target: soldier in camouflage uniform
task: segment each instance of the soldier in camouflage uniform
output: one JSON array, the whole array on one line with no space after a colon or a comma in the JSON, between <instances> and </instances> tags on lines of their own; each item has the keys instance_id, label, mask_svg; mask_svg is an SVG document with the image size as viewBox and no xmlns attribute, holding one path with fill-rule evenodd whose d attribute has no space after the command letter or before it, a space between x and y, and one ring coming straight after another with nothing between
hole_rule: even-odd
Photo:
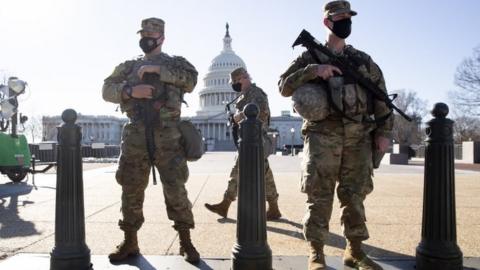
<instances>
[{"instance_id":1,"label":"soldier in camouflage uniform","mask_svg":"<svg viewBox=\"0 0 480 270\"><path fill-rule=\"evenodd\" d=\"M295 90L306 83L316 83L328 86L327 81L333 76L342 76L344 81L342 97L343 101L343 113L332 109L325 119L318 121L304 120L302 131L305 137L304 144L304 157L302 168L301 191L307 194L307 212L304 218L304 235L310 246L309 270L327 269L325 263L323 249L328 233L335 187L338 181L336 189L342 210L341 221L343 233L347 240L347 245L344 255L344 264L359 269L382 269L379 265L368 258L361 248L361 242L369 238L363 201L373 189L372 174L372 147L376 147L379 151L384 151L388 148L393 122L393 115L384 102L374 98L361 86L351 78L344 77L337 67L327 64L317 63L307 50L294 61L285 73L280 76L279 87L281 94L286 97L292 96ZM357 14L350 9L350 4L346 1L331 1L324 6L324 21L328 34L325 46L335 54L349 61L365 76L386 93L385 83L381 71L369 55L345 43L351 29L351 17ZM377 123L363 120L373 118L383 120Z\"/></svg>"},{"instance_id":2,"label":"soldier in camouflage uniform","mask_svg":"<svg viewBox=\"0 0 480 270\"><path fill-rule=\"evenodd\" d=\"M243 108L249 103L253 103L257 105L259 109L258 119L262 121L263 138L265 143L271 141L267 136L267 132L269 124L270 113L267 96L262 89L258 87L252 82L249 73L243 68L238 68L231 72L231 78L232 88L236 91L242 93L236 103L236 113L233 120L237 123L246 118L243 112ZM209 210L225 218L227 217L228 210L231 202L235 200L237 196L237 187L239 176L239 161L237 155L235 164L231 171L227 189L224 194L223 200L217 204L210 204L206 203L205 207ZM267 158L265 158L265 173L266 199L268 203L268 209L266 214L267 220L275 220L280 218L281 214L278 207L278 197L272 171L271 170Z\"/></svg>"},{"instance_id":3,"label":"soldier in camouflage uniform","mask_svg":"<svg viewBox=\"0 0 480 270\"><path fill-rule=\"evenodd\" d=\"M147 151L144 118L141 114L149 110L153 120L153 137L156 150L154 154L153 165L159 170L167 210L168 218L174 222L173 228L178 231L180 242L180 254L184 256L186 260L192 263L199 263L199 254L191 243L190 234L190 229L194 228L194 221L192 211L192 205L187 196L185 185L189 174L183 147L180 142L181 134L177 126L180 120L181 106L184 93L192 92L197 82L197 71L186 59L176 56L170 56L162 52L161 48L164 40L164 21L157 18L149 18L142 21L141 28L138 32L141 36L140 46L145 53L143 57L125 62L117 66L111 75L105 79L102 92L105 101L120 104L121 111L125 113L131 121L124 126L121 147L122 151L116 176L116 180L122 187L122 204L121 208L123 217L119 222L120 229L124 231L125 239L109 257L111 261L125 260L128 256L139 254L137 233L144 221L143 211L144 193L148 183L150 167L150 161ZM148 84L144 82L146 74L156 74L156 80Z\"/></svg>"}]
</instances>

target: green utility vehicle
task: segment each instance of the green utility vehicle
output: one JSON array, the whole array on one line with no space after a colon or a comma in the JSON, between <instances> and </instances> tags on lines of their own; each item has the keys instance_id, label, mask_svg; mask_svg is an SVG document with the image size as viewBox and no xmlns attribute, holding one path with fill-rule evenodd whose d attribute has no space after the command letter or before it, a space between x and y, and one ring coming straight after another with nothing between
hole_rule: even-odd
<instances>
[{"instance_id":1,"label":"green utility vehicle","mask_svg":"<svg viewBox=\"0 0 480 270\"><path fill-rule=\"evenodd\" d=\"M18 135L14 137L9 134L0 133L0 172L7 175L13 182L18 182L23 180L30 171L31 163L31 155L25 135Z\"/></svg>"},{"instance_id":2,"label":"green utility vehicle","mask_svg":"<svg viewBox=\"0 0 480 270\"><path fill-rule=\"evenodd\" d=\"M9 77L7 85L0 84L0 173L5 174L14 182L19 182L26 178L27 173L33 174L46 171L55 165L55 163L45 164L47 167L40 171L35 170L35 160L32 156L25 136L17 133L17 123L23 124L29 119L25 116L20 115L19 120L17 115L18 109L18 102L17 97L25 91L27 83L15 77Z\"/></svg>"}]
</instances>

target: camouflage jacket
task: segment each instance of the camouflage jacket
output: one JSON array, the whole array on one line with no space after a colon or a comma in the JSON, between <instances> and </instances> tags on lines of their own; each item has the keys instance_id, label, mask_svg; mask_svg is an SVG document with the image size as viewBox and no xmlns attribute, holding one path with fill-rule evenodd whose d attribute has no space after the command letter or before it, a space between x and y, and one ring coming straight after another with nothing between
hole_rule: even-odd
<instances>
[{"instance_id":1,"label":"camouflage jacket","mask_svg":"<svg viewBox=\"0 0 480 270\"><path fill-rule=\"evenodd\" d=\"M353 81L349 84L345 77L345 83L343 97L343 110L346 115L353 118L360 116L359 120L364 116L368 116L372 114L377 120L389 114L390 110L384 102L374 98L361 86ZM308 82L326 83L326 82L317 76L316 72L318 65L307 50L290 65L286 72L280 76L279 85L279 89L282 96L289 97L300 86ZM378 66L369 55L348 45L344 49L343 56L354 63L358 71L373 82L386 93L387 92L382 72ZM382 136L390 138L393 125L393 112L385 121L376 128L375 133L376 136ZM306 130L310 129L315 130L322 123L307 121L305 120L302 129ZM338 113L332 112L333 115L339 117Z\"/></svg>"},{"instance_id":2,"label":"camouflage jacket","mask_svg":"<svg viewBox=\"0 0 480 270\"><path fill-rule=\"evenodd\" d=\"M257 84L252 83L249 89L245 93L241 95L237 101L235 106L237 111L243 111L243 108L249 103L253 103L259 107L259 113L258 118L262 123L262 128L267 131L270 119L270 112L268 103L268 99L266 93L260 88L255 85Z\"/></svg>"},{"instance_id":3,"label":"camouflage jacket","mask_svg":"<svg viewBox=\"0 0 480 270\"><path fill-rule=\"evenodd\" d=\"M134 108L139 99L132 99L122 100L122 90L125 85L135 86L143 83L137 74L138 69L144 65L156 65L160 66L160 73L159 80L155 85L156 91L153 96L162 100L159 110L160 120L180 120L181 104L183 100L183 96L185 92L189 93L192 92L197 82L197 77L198 73L193 65L188 62L185 58L177 56L172 57L164 53L160 53L149 58L145 56L134 60L130 60L118 65L110 76L105 79L102 91L103 99L109 102L120 104L122 112L126 112L128 117L132 119L135 113Z\"/></svg>"}]
</instances>

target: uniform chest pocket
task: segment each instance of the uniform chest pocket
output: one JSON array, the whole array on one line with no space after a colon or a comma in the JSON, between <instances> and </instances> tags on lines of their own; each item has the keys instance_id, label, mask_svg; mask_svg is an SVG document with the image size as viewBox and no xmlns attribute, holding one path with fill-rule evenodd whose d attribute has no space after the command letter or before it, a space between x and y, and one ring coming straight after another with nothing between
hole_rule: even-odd
<instances>
[{"instance_id":1,"label":"uniform chest pocket","mask_svg":"<svg viewBox=\"0 0 480 270\"><path fill-rule=\"evenodd\" d=\"M182 99L182 95L181 90L177 88L170 85L165 85L165 93L163 97L165 100L166 106L173 109L178 109L181 107Z\"/></svg>"},{"instance_id":2,"label":"uniform chest pocket","mask_svg":"<svg viewBox=\"0 0 480 270\"><path fill-rule=\"evenodd\" d=\"M344 101L345 113L352 115L365 114L367 110L368 97L366 91L361 87L355 84L349 84L344 86Z\"/></svg>"},{"instance_id":3,"label":"uniform chest pocket","mask_svg":"<svg viewBox=\"0 0 480 270\"><path fill-rule=\"evenodd\" d=\"M357 110L356 106L357 100L356 85L354 84L346 84L348 85L344 85L344 90L343 88L344 93L343 96L344 108L344 112L348 114L355 114Z\"/></svg>"},{"instance_id":4,"label":"uniform chest pocket","mask_svg":"<svg viewBox=\"0 0 480 270\"><path fill-rule=\"evenodd\" d=\"M368 98L367 91L363 88L359 86L356 87L357 101L357 114L366 114L368 110Z\"/></svg>"}]
</instances>

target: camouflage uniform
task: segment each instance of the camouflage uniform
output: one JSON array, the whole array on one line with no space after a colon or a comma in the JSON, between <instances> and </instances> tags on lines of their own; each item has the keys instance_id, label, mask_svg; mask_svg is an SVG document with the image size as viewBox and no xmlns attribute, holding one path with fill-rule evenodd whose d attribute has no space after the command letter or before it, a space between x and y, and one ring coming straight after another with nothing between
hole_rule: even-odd
<instances>
[{"instance_id":1,"label":"camouflage uniform","mask_svg":"<svg viewBox=\"0 0 480 270\"><path fill-rule=\"evenodd\" d=\"M181 107L184 93L192 92L197 82L197 71L186 59L176 56L172 57L164 53L160 53L151 57L142 57L135 60L127 61L117 66L112 74L105 80L103 88L103 98L107 101L120 104L121 111L126 113L130 120L123 130L121 147L122 151L116 176L117 181L122 187L122 206L123 220L118 221L120 228L125 231L137 231L144 222L143 210L144 192L147 187L150 169L145 137L145 127L142 121L137 119L135 109L138 99L122 100L122 91L125 85L135 86L142 83L137 74L138 69L144 65L160 65L160 73L157 91L161 88L161 93L153 94L162 96L155 104L157 108L158 121L154 129L154 139L156 148L154 164L159 172L163 188L168 218L174 221L175 230L194 228L194 221L192 211L192 205L187 196L185 185L189 174L183 148L180 142L181 135L177 125L180 119Z\"/></svg>"},{"instance_id":2,"label":"camouflage uniform","mask_svg":"<svg viewBox=\"0 0 480 270\"><path fill-rule=\"evenodd\" d=\"M267 133L269 123L270 113L267 96L262 89L253 84L251 84L250 88L240 97L236 103L236 108L238 112L243 110L244 107L249 103L253 103L258 106L259 110L258 119L262 121L263 141L269 140ZM235 159L235 164L231 171L227 189L224 194L224 198L232 201L236 199L237 195L237 187L239 176L239 162L238 155ZM278 195L272 172L269 165L267 157L265 159L265 174L266 196L267 201L277 201Z\"/></svg>"},{"instance_id":3,"label":"camouflage uniform","mask_svg":"<svg viewBox=\"0 0 480 270\"><path fill-rule=\"evenodd\" d=\"M345 118L339 113L332 109L326 119L319 121L311 121L305 120L301 131L305 137L304 144L304 159L302 165L301 191L307 194L307 212L304 218L304 233L306 240L312 243L325 243L328 233L336 182L338 182L336 190L342 209L341 222L346 239L367 240L369 236L365 222L366 220L363 202L365 198L373 189L372 174L372 133L374 138L378 136L391 137L391 131L393 124L393 115L389 116L383 123L378 125L360 121L372 114L378 119L389 114L390 110L383 102L371 98L366 90L356 83L344 77L345 83L343 90L343 110L346 115L361 122L352 121ZM318 65L308 51L299 56L281 77L279 83L280 91L283 96L291 96L296 89L308 82L323 84L325 88L326 82L315 75ZM341 54L354 64L358 70L366 77L371 79L379 88L386 92L383 76L380 69L367 54L347 45Z\"/></svg>"}]
</instances>

